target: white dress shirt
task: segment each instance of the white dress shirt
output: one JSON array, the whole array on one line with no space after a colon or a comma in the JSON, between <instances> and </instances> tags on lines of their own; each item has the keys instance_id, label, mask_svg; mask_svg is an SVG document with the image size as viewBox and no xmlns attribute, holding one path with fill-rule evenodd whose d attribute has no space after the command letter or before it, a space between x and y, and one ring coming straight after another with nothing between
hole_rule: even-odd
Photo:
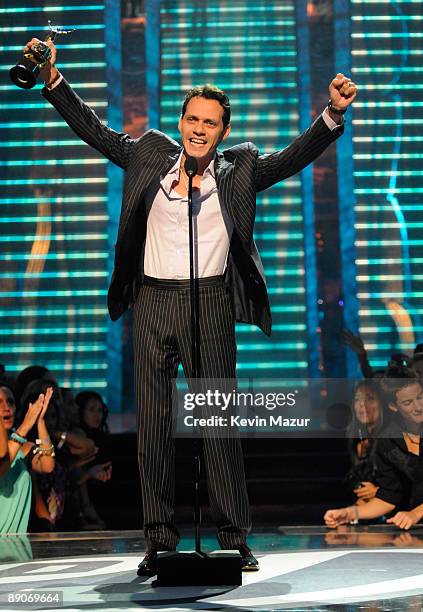
<instances>
[{"instance_id":1,"label":"white dress shirt","mask_svg":"<svg viewBox=\"0 0 423 612\"><path fill-rule=\"evenodd\" d=\"M179 179L182 152L176 163L166 176L161 179L157 191L157 183L148 190L145 200L147 208L151 206L148 218L144 262L144 273L148 276L163 279L186 279L190 278L189 253L189 225L187 196L182 196L172 189L172 184ZM214 171L214 158L202 174L200 189L193 189L193 225L194 247L194 267L195 277L200 278L222 275L225 270L233 228L233 224L226 210L219 201Z\"/></svg>"}]
</instances>

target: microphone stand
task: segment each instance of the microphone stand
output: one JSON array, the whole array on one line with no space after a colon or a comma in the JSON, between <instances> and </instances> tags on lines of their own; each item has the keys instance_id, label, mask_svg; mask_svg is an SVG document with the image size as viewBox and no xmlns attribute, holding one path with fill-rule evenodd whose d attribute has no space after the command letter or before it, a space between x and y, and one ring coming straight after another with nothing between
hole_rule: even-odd
<instances>
[{"instance_id":1,"label":"microphone stand","mask_svg":"<svg viewBox=\"0 0 423 612\"><path fill-rule=\"evenodd\" d=\"M188 178L188 204L189 238L190 274L190 300L191 322L191 347L192 369L192 377L196 382L200 377L200 341L199 318L199 288L195 276L195 270L194 261L195 253L194 248L193 215L192 195L193 189L193 176L198 172L198 164L196 159L191 157L186 159L185 168ZM201 517L200 494L201 460L201 444L199 438L195 436L194 441L194 517L195 543L195 549L198 554L205 555L201 550L201 539L200 535Z\"/></svg>"}]
</instances>

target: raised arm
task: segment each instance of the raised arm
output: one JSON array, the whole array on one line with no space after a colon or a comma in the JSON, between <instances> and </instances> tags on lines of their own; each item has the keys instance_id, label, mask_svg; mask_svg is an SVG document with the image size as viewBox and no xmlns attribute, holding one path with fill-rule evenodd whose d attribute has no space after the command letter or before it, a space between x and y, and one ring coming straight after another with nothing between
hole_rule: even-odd
<instances>
[{"instance_id":1,"label":"raised arm","mask_svg":"<svg viewBox=\"0 0 423 612\"><path fill-rule=\"evenodd\" d=\"M54 449L45 421L45 415L49 405L50 400L53 394L53 390L50 386L47 390L42 402L42 407L37 419L37 425L38 441L37 439L38 452L33 456L31 465L33 470L42 473L49 473L53 471L55 466L55 456Z\"/></svg>"},{"instance_id":2,"label":"raised arm","mask_svg":"<svg viewBox=\"0 0 423 612\"><path fill-rule=\"evenodd\" d=\"M10 465L7 435L2 418L0 418L0 477L9 469Z\"/></svg>"},{"instance_id":3,"label":"raised arm","mask_svg":"<svg viewBox=\"0 0 423 612\"><path fill-rule=\"evenodd\" d=\"M363 376L366 378L373 378L373 370L368 359L367 352L364 345L362 338L358 334L354 336L353 332L347 329L343 329L341 336L341 341L353 351L357 356Z\"/></svg>"},{"instance_id":4,"label":"raised arm","mask_svg":"<svg viewBox=\"0 0 423 612\"><path fill-rule=\"evenodd\" d=\"M9 440L9 454L10 460L12 463L21 448L25 456L26 456L34 445L26 440L26 436L31 430L35 424L42 409L45 395L41 394L34 403L35 404L30 403L27 411L22 422L16 430L17 436Z\"/></svg>"},{"instance_id":5,"label":"raised arm","mask_svg":"<svg viewBox=\"0 0 423 612\"><path fill-rule=\"evenodd\" d=\"M73 90L57 69L55 65L57 51L52 41L47 42L51 50L51 58L40 71L40 78L44 80L45 86L42 91L43 96L53 105L72 129L80 138L93 147L114 163L124 169L128 167L135 142L128 134L118 132L104 125L95 113ZM40 41L34 38L25 46L25 52Z\"/></svg>"},{"instance_id":6,"label":"raised arm","mask_svg":"<svg viewBox=\"0 0 423 612\"><path fill-rule=\"evenodd\" d=\"M323 114L318 117L312 126L295 139L289 146L280 151L258 157L256 171L256 191L261 191L295 174L312 162L335 140L343 133L343 113L355 98L357 91L356 85L339 72L329 85L330 104Z\"/></svg>"}]
</instances>

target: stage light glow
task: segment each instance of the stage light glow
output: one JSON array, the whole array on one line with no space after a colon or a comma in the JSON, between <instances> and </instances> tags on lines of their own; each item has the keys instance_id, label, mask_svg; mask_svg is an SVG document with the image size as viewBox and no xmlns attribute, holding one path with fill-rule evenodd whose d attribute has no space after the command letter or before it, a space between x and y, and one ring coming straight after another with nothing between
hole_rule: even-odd
<instances>
[{"instance_id":1,"label":"stage light glow","mask_svg":"<svg viewBox=\"0 0 423 612\"><path fill-rule=\"evenodd\" d=\"M0 110L29 110L38 109L51 110L53 114L54 110L52 106L47 103L41 102L26 102L24 103L10 103L4 104L0 103ZM102 101L94 102L90 102L90 106L94 108L103 108L107 107L107 102Z\"/></svg>"},{"instance_id":2,"label":"stage light glow","mask_svg":"<svg viewBox=\"0 0 423 612\"><path fill-rule=\"evenodd\" d=\"M39 24L36 25L24 26L14 26L0 27L0 33L4 33L8 34L13 33L29 32L32 33L39 30L41 27L46 27ZM104 24L78 24L77 28L78 31L85 30L104 30L105 27Z\"/></svg>"},{"instance_id":3,"label":"stage light glow","mask_svg":"<svg viewBox=\"0 0 423 612\"><path fill-rule=\"evenodd\" d=\"M237 370L243 371L246 370L266 370L270 371L291 370L296 371L308 368L308 362L300 360L296 361L285 361L281 362L265 362L261 361L257 362L237 362Z\"/></svg>"},{"instance_id":4,"label":"stage light glow","mask_svg":"<svg viewBox=\"0 0 423 612\"><path fill-rule=\"evenodd\" d=\"M57 46L61 49L105 49L105 43L89 43L73 44L69 44L62 42ZM0 51L18 51L18 52L22 51L22 44L20 45L8 45L0 46Z\"/></svg>"},{"instance_id":5,"label":"stage light glow","mask_svg":"<svg viewBox=\"0 0 423 612\"><path fill-rule=\"evenodd\" d=\"M37 291L4 291L0 288L0 299L5 298L41 298L76 297L92 297L107 296L107 290L98 290L94 289L88 290L65 290ZM37 347L33 347L34 352Z\"/></svg>"},{"instance_id":6,"label":"stage light glow","mask_svg":"<svg viewBox=\"0 0 423 612\"><path fill-rule=\"evenodd\" d=\"M79 272L71 271L59 271L55 272L43 272L39 273L35 272L24 272L4 273L0 273L0 279L29 279L31 278L40 280L47 279L74 278L101 278L108 277L108 273L105 271L77 271Z\"/></svg>"},{"instance_id":7,"label":"stage light glow","mask_svg":"<svg viewBox=\"0 0 423 612\"><path fill-rule=\"evenodd\" d=\"M9 186L32 185L55 185L78 184L91 184L108 183L108 177L76 177L74 178L54 178L50 179L46 178L34 179L36 178L24 179L0 179L0 185Z\"/></svg>"},{"instance_id":8,"label":"stage light glow","mask_svg":"<svg viewBox=\"0 0 423 612\"><path fill-rule=\"evenodd\" d=\"M67 196L47 197L43 197L43 203L55 203L59 204L66 203L102 203L106 202L106 196L102 195L96 195L92 196ZM39 203L39 198L30 197L26 198L19 198L0 198L0 204L19 205L30 205Z\"/></svg>"},{"instance_id":9,"label":"stage light glow","mask_svg":"<svg viewBox=\"0 0 423 612\"><path fill-rule=\"evenodd\" d=\"M61 307L41 307L33 308L24 306L20 309L0 309L0 317L5 318L12 318L21 316L30 317L43 317L47 318L54 317L66 317L66 315L79 316L86 316L90 317L97 316L102 319L107 313L107 308L93 307L78 307L72 306L60 308Z\"/></svg>"},{"instance_id":10,"label":"stage light glow","mask_svg":"<svg viewBox=\"0 0 423 612\"><path fill-rule=\"evenodd\" d=\"M55 241L69 241L92 240L107 240L108 236L106 233L88 233L64 234L52 234L48 236L48 240ZM15 242L32 242L37 238L32 234L15 234L11 235L5 236L0 236L0 242L6 242L4 243Z\"/></svg>"},{"instance_id":11,"label":"stage light glow","mask_svg":"<svg viewBox=\"0 0 423 612\"><path fill-rule=\"evenodd\" d=\"M59 6L55 5L40 7L16 7L0 8L0 14L14 14L23 13L44 12L48 13L53 12L88 11L97 11L105 9L103 4L99 4L97 5L91 5L63 6Z\"/></svg>"},{"instance_id":12,"label":"stage light glow","mask_svg":"<svg viewBox=\"0 0 423 612\"><path fill-rule=\"evenodd\" d=\"M60 165L58 166L67 165L65 166L74 165L104 165L108 163L106 159L102 158L96 159L82 159L72 158L70 159L53 159L41 160L37 159L33 160L14 160L0 161L0 167L27 166L33 167L34 166L53 166Z\"/></svg>"},{"instance_id":13,"label":"stage light glow","mask_svg":"<svg viewBox=\"0 0 423 612\"><path fill-rule=\"evenodd\" d=\"M83 89L90 89L107 88L107 82L101 82L87 81L89 82L78 83L74 82L72 85L76 90ZM16 85L0 85L0 91L10 91L14 93L16 92ZM43 85L39 84L34 87L34 91L41 90Z\"/></svg>"},{"instance_id":14,"label":"stage light glow","mask_svg":"<svg viewBox=\"0 0 423 612\"><path fill-rule=\"evenodd\" d=\"M37 258L45 260L69 260L76 259L80 260L95 259L107 259L109 253L105 252L96 252L92 253L88 252L75 253L71 252L65 253L49 253L40 255L31 253L8 253L4 255L0 255L0 261L19 261L36 260Z\"/></svg>"},{"instance_id":15,"label":"stage light glow","mask_svg":"<svg viewBox=\"0 0 423 612\"><path fill-rule=\"evenodd\" d=\"M88 325L88 326L82 325L78 327L50 327L44 328L40 326L34 327L19 328L9 327L0 327L0 333L9 335L19 335L34 334L44 336L42 335L50 336L67 334L65 335L80 334L99 334L104 335L107 331L107 326Z\"/></svg>"}]
</instances>

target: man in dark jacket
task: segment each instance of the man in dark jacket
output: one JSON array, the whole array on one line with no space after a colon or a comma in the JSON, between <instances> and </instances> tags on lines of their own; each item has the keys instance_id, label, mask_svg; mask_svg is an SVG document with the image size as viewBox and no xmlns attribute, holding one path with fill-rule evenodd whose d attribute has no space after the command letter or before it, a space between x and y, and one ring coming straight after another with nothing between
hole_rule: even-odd
<instances>
[{"instance_id":1,"label":"man in dark jacket","mask_svg":"<svg viewBox=\"0 0 423 612\"><path fill-rule=\"evenodd\" d=\"M230 133L230 107L228 97L216 87L206 86L190 90L184 100L179 124L182 146L161 132L150 130L137 140L104 126L93 112L74 92L55 67L56 50L50 41L52 60L40 71L46 85L42 92L80 137L126 171L121 215L115 253L115 266L108 297L110 315L114 321L132 304L134 309L135 381L137 399L139 460L143 499L144 528L149 548L138 573L151 575L155 570L156 550L174 550L180 537L174 524L174 455L172 435L171 392L178 365L182 363L187 379L191 376L187 194L188 178L183 165L188 155L197 158L198 170L193 179L196 257L195 274L199 285L201 342L200 351L201 377L206 378L235 379L236 353L234 322L241 321L257 325L268 335L271 330L271 317L263 269L253 237L257 193L294 174L311 162L342 133L343 114L356 96L356 85L339 73L329 86L330 104L312 126L285 149L269 155L260 155L253 143L243 143L220 153L216 148ZM222 548L240 549L245 570L258 570L258 563L246 545L246 537L251 527L242 456L239 439L204 439L204 453L211 510L218 529L218 539ZM26 47L39 43L35 38Z\"/></svg>"}]
</instances>

